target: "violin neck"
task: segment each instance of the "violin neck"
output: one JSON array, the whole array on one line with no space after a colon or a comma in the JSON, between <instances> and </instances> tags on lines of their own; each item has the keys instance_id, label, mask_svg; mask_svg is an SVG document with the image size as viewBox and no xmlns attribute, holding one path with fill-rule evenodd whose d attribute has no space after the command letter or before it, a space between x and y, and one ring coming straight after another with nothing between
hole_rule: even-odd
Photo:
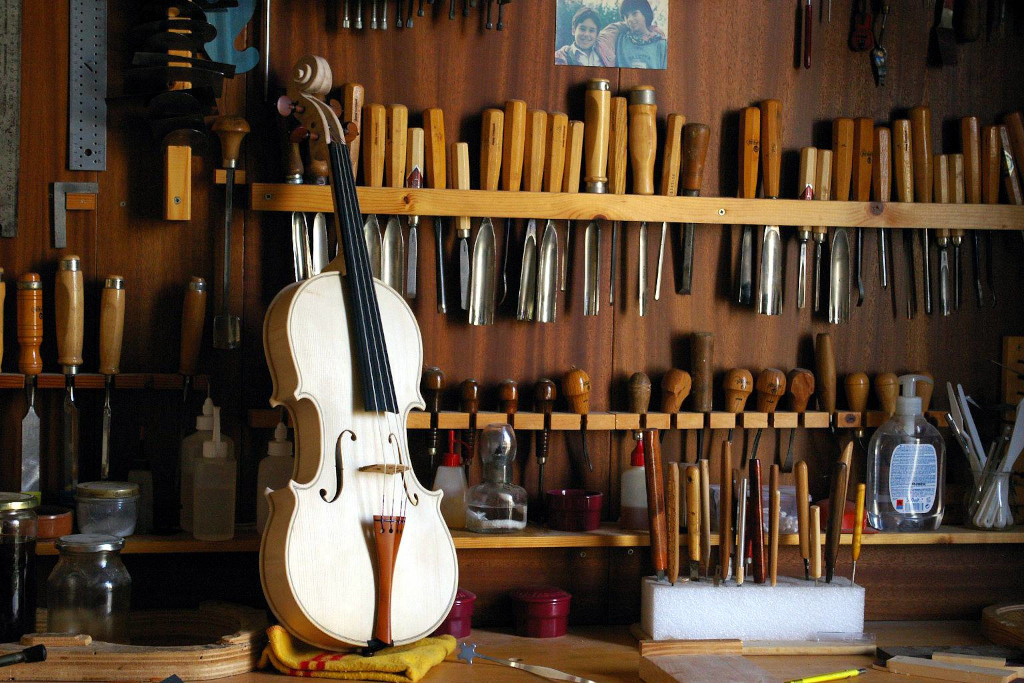
<instances>
[{"instance_id":1,"label":"violin neck","mask_svg":"<svg viewBox=\"0 0 1024 683\"><path fill-rule=\"evenodd\" d=\"M331 141L328 145L336 221L339 227L347 270L348 296L351 306L349 316L362 386L366 411L398 413L398 405L381 320L380 312L366 248L360 229L361 216L351 162L345 144Z\"/></svg>"}]
</instances>

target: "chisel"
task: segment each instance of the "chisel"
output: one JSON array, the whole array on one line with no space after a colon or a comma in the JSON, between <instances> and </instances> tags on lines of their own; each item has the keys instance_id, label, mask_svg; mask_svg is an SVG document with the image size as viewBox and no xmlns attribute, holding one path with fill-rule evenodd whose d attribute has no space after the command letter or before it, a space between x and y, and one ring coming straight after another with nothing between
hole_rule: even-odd
<instances>
[{"instance_id":1,"label":"chisel","mask_svg":"<svg viewBox=\"0 0 1024 683\"><path fill-rule=\"evenodd\" d=\"M778 225L765 225L763 230L757 300L757 312L763 315L780 315L782 306L782 244ZM781 102L769 98L760 104L761 118L761 159L763 178L762 184L764 197L770 199L777 199L779 194L782 145Z\"/></svg>"},{"instance_id":2,"label":"chisel","mask_svg":"<svg viewBox=\"0 0 1024 683\"><path fill-rule=\"evenodd\" d=\"M495 292L495 269L497 265L494 227L491 219L486 217L481 220L474 243L468 318L470 325L490 325L494 323L496 301ZM497 191L500 176L504 127L504 112L500 109L486 109L483 115L481 139L480 168L480 190Z\"/></svg>"},{"instance_id":3,"label":"chisel","mask_svg":"<svg viewBox=\"0 0 1024 683\"><path fill-rule=\"evenodd\" d=\"M191 417L189 409L190 393L194 377L197 373L197 365L205 319L207 292L207 284L203 278L193 275L185 290L180 331L179 373L182 377L183 392L179 428L179 441L185 436Z\"/></svg>"},{"instance_id":4,"label":"chisel","mask_svg":"<svg viewBox=\"0 0 1024 683\"><path fill-rule=\"evenodd\" d=\"M981 156L982 200L984 204L999 204L999 193L1000 168L1003 157L999 135L998 126L987 126L982 129ZM987 240L988 251L986 260L987 280L992 306L996 306L996 293L993 278L993 256L991 246L991 242Z\"/></svg>"},{"instance_id":5,"label":"chisel","mask_svg":"<svg viewBox=\"0 0 1024 683\"><path fill-rule=\"evenodd\" d=\"M936 241L939 253L939 295L940 311L943 316L949 316L951 312L949 249L950 241L949 229L936 229ZM941 204L948 204L950 200L949 193L949 168L947 155L933 155L933 175L934 185L933 194L935 202Z\"/></svg>"},{"instance_id":6,"label":"chisel","mask_svg":"<svg viewBox=\"0 0 1024 683\"><path fill-rule=\"evenodd\" d=\"M662 379L662 400L661 411L671 415L679 412L682 404L689 394L692 386L692 379L689 373L672 367L665 374Z\"/></svg>"},{"instance_id":7,"label":"chisel","mask_svg":"<svg viewBox=\"0 0 1024 683\"><path fill-rule=\"evenodd\" d=\"M871 201L872 171L874 152L874 127L872 119L866 118L857 118L854 123L852 183L854 201L867 202ZM855 230L857 252L856 261L856 277L858 294L857 307L863 306L865 293L863 274L863 251L864 229L859 227Z\"/></svg>"},{"instance_id":8,"label":"chisel","mask_svg":"<svg viewBox=\"0 0 1024 683\"><path fill-rule=\"evenodd\" d=\"M549 219L546 223L538 252L536 321L543 323L551 323L556 320L557 314L558 266L559 262L557 229L555 221ZM548 121L545 142L547 152L543 166L543 188L545 192L552 193L561 191L565 157L565 141L568 129L568 118L565 113L554 112L547 116Z\"/></svg>"},{"instance_id":9,"label":"chisel","mask_svg":"<svg viewBox=\"0 0 1024 683\"><path fill-rule=\"evenodd\" d=\"M719 523L719 577L723 582L728 579L730 572L730 561L734 537L732 531L733 501L731 442L727 440L722 443L720 470Z\"/></svg>"},{"instance_id":10,"label":"chisel","mask_svg":"<svg viewBox=\"0 0 1024 683\"><path fill-rule=\"evenodd\" d=\"M767 576L764 539L762 489L762 474L760 459L752 458L749 464L749 504L748 509L747 530L750 541L754 580L755 584L765 584Z\"/></svg>"},{"instance_id":11,"label":"chisel","mask_svg":"<svg viewBox=\"0 0 1024 683\"><path fill-rule=\"evenodd\" d=\"M737 586L741 586L744 582L746 570L746 533L748 525L747 518L749 483L741 469L735 469L733 473L734 489L736 493L736 502L737 506L735 519L736 535L736 545L734 578Z\"/></svg>"},{"instance_id":12,"label":"chisel","mask_svg":"<svg viewBox=\"0 0 1024 683\"><path fill-rule=\"evenodd\" d=\"M629 149L631 166L633 177L633 195L652 196L654 192L654 169L657 140L656 120L657 108L654 88L650 86L636 86L629 93ZM638 271L638 313L641 317L646 315L648 304L648 237L647 222L642 221L639 230Z\"/></svg>"},{"instance_id":13,"label":"chisel","mask_svg":"<svg viewBox=\"0 0 1024 683\"><path fill-rule=\"evenodd\" d=\"M779 535L780 512L779 466L773 464L770 471L769 484L769 577L771 586L775 587L777 583L778 567Z\"/></svg>"},{"instance_id":14,"label":"chisel","mask_svg":"<svg viewBox=\"0 0 1024 683\"><path fill-rule=\"evenodd\" d=\"M471 229L471 220L469 216L459 216L454 219L454 223L457 243L459 270L460 308L468 312L469 306L470 263L469 248L469 240ZM452 189L463 190L470 190L469 143L459 142L452 142L450 149L450 176L449 183Z\"/></svg>"},{"instance_id":15,"label":"chisel","mask_svg":"<svg viewBox=\"0 0 1024 683\"><path fill-rule=\"evenodd\" d=\"M848 322L850 313L850 250L849 237L846 228L838 227L833 230L830 262L829 323L836 324ZM855 122L848 118L838 118L833 121L832 192L835 201L848 201L850 197L853 165Z\"/></svg>"},{"instance_id":16,"label":"chisel","mask_svg":"<svg viewBox=\"0 0 1024 683\"><path fill-rule=\"evenodd\" d=\"M406 176L408 125L408 112L406 106L394 103L386 108L384 162L384 173L387 186L393 188L402 188L405 184ZM381 268L382 281L401 294L405 288L405 244L399 216L393 215L388 218L383 237L383 246Z\"/></svg>"},{"instance_id":17,"label":"chisel","mask_svg":"<svg viewBox=\"0 0 1024 683\"><path fill-rule=\"evenodd\" d=\"M407 141L407 151L405 188L418 189L424 187L424 133L423 128L408 128ZM405 294L407 298L416 299L418 291L417 283L418 267L418 231L420 216L411 214L408 218L409 234L405 283L406 287Z\"/></svg>"},{"instance_id":18,"label":"chisel","mask_svg":"<svg viewBox=\"0 0 1024 683\"><path fill-rule=\"evenodd\" d=\"M17 280L17 338L19 345L18 369L25 377L27 408L21 427L21 470L20 491L40 498L40 421L34 406L38 375L42 372L42 361L40 350L43 334L42 303L42 283L39 275L35 273L26 273Z\"/></svg>"},{"instance_id":19,"label":"chisel","mask_svg":"<svg viewBox=\"0 0 1024 683\"><path fill-rule=\"evenodd\" d=\"M386 110L383 105L370 103L364 107L364 118L366 125L362 149L363 153L364 178L366 186L376 188L383 187L386 140ZM366 215L363 227L363 234L372 274L375 279L382 279L382 234L377 216L371 213Z\"/></svg>"},{"instance_id":20,"label":"chisel","mask_svg":"<svg viewBox=\"0 0 1024 683\"><path fill-rule=\"evenodd\" d=\"M365 94L364 87L357 83L345 83L342 87L341 110L339 116L343 124L354 123L355 137L347 143L348 150L354 178L357 177L360 159L361 143L363 127L362 123ZM360 24L355 28L361 28Z\"/></svg>"},{"instance_id":21,"label":"chisel","mask_svg":"<svg viewBox=\"0 0 1024 683\"><path fill-rule=\"evenodd\" d=\"M931 203L933 188L933 158L931 134L931 109L922 105L910 110L912 145L914 188L915 201L919 203ZM929 229L921 229L923 256L925 313L929 316L932 312Z\"/></svg>"},{"instance_id":22,"label":"chisel","mask_svg":"<svg viewBox=\"0 0 1024 683\"><path fill-rule=\"evenodd\" d=\"M426 186L432 189L445 189L448 171L446 158L447 150L443 111L439 108L428 108L423 113L423 122L425 149L425 176ZM434 217L435 247L435 275L437 311L443 314L447 313L447 301L445 275L444 230L443 217Z\"/></svg>"},{"instance_id":23,"label":"chisel","mask_svg":"<svg viewBox=\"0 0 1024 683\"><path fill-rule=\"evenodd\" d=\"M1002 153L1000 170L1009 204L1019 206L1024 204L1024 190L1022 190L1020 175L1017 168L1015 158L1015 151L1012 145L1007 125L999 125L998 130ZM1024 236L1024 231L1020 232Z\"/></svg>"},{"instance_id":24,"label":"chisel","mask_svg":"<svg viewBox=\"0 0 1024 683\"><path fill-rule=\"evenodd\" d=\"M700 558L704 568L704 576L711 579L712 571L710 564L711 552L711 512L710 503L711 499L709 465L708 459L700 459L698 463L700 478L700 505L701 513L700 524L701 554Z\"/></svg>"},{"instance_id":25,"label":"chisel","mask_svg":"<svg viewBox=\"0 0 1024 683\"><path fill-rule=\"evenodd\" d=\"M237 348L240 344L240 318L230 313L230 271L231 259L230 254L235 170L237 168L241 142L250 130L249 125L244 118L236 116L219 116L211 127L220 140L222 155L222 164L225 170L225 218L223 240L223 255L220 309L213 322L213 348L229 350Z\"/></svg>"},{"instance_id":26,"label":"chisel","mask_svg":"<svg viewBox=\"0 0 1024 683\"><path fill-rule=\"evenodd\" d=\"M800 554L803 560L806 581L810 579L810 561L809 494L808 467L806 461L801 461L796 464L795 470L796 474L796 500Z\"/></svg>"},{"instance_id":27,"label":"chisel","mask_svg":"<svg viewBox=\"0 0 1024 683\"><path fill-rule=\"evenodd\" d=\"M893 170L898 202L909 203L913 201L914 174L913 163L913 141L909 119L901 119L893 122L892 132ZM906 271L905 275L906 287L906 317L911 320L916 316L917 306L916 271L914 260L913 230L904 227L902 232Z\"/></svg>"},{"instance_id":28,"label":"chisel","mask_svg":"<svg viewBox=\"0 0 1024 683\"><path fill-rule=\"evenodd\" d=\"M760 108L747 106L740 114L739 181L739 198L752 199L756 197L758 170L758 160L761 142ZM753 225L743 225L741 238L737 301L740 305L751 305L753 301Z\"/></svg>"},{"instance_id":29,"label":"chisel","mask_svg":"<svg viewBox=\"0 0 1024 683\"><path fill-rule=\"evenodd\" d=\"M545 153L547 118L547 112L532 110L526 113L524 148L523 179L524 190L528 192L540 192L543 187L543 172ZM538 251L536 219L529 219L523 245L522 265L520 273L520 283L517 306L517 320L524 321L534 320L538 288L537 284Z\"/></svg>"},{"instance_id":30,"label":"chisel","mask_svg":"<svg viewBox=\"0 0 1024 683\"><path fill-rule=\"evenodd\" d=\"M701 554L701 531L700 469L696 466L691 465L686 467L685 475L686 497L689 580L698 581L700 577L699 572L699 565Z\"/></svg>"},{"instance_id":31,"label":"chisel","mask_svg":"<svg viewBox=\"0 0 1024 683\"><path fill-rule=\"evenodd\" d=\"M813 147L806 147L801 149L799 178L799 183L802 187L800 198L806 200L813 200L815 193L815 180L817 157L817 150ZM798 309L806 308L807 268L807 245L811 238L812 228L808 226L797 227L797 236L799 244L798 271L797 302Z\"/></svg>"},{"instance_id":32,"label":"chisel","mask_svg":"<svg viewBox=\"0 0 1024 683\"><path fill-rule=\"evenodd\" d=\"M866 486L863 482L857 485L856 493L855 516L854 526L852 532L851 556L852 560L851 581L851 585L856 585L856 569L861 550L865 510L865 500Z\"/></svg>"},{"instance_id":33,"label":"chisel","mask_svg":"<svg viewBox=\"0 0 1024 683\"><path fill-rule=\"evenodd\" d=\"M818 149L816 155L816 167L814 187L816 200L831 200L832 151L827 149ZM814 246L814 292L813 313L820 313L821 308L822 276L821 268L823 247L827 239L827 226L813 226L812 231Z\"/></svg>"},{"instance_id":34,"label":"chisel","mask_svg":"<svg viewBox=\"0 0 1024 683\"><path fill-rule=\"evenodd\" d=\"M585 97L584 145L585 165L584 188L587 193L602 194L608 192L608 161L611 105L610 82L606 79L592 79L588 81ZM585 237L584 315L595 316L599 311L600 291L601 223L595 220L587 226Z\"/></svg>"},{"instance_id":35,"label":"chisel","mask_svg":"<svg viewBox=\"0 0 1024 683\"><path fill-rule=\"evenodd\" d=\"M501 178L502 189L508 192L518 192L522 183L525 143L527 106L524 100L510 100L505 102L502 153ZM508 279L514 220L506 217L503 246L503 261L501 285L501 294L498 301L499 306L504 302L509 290Z\"/></svg>"},{"instance_id":36,"label":"chisel","mask_svg":"<svg viewBox=\"0 0 1024 683\"><path fill-rule=\"evenodd\" d=\"M666 488L666 505L668 538L667 547L667 577L669 582L674 585L679 577L679 565L680 559L679 554L680 472L680 463L670 462L668 466L668 474Z\"/></svg>"},{"instance_id":37,"label":"chisel","mask_svg":"<svg viewBox=\"0 0 1024 683\"><path fill-rule=\"evenodd\" d=\"M714 334L710 332L693 332L691 336L691 343L692 399L691 406L694 411L705 415L712 410L713 402ZM700 428L697 432L697 456L699 461L704 458L704 429Z\"/></svg>"},{"instance_id":38,"label":"chisel","mask_svg":"<svg viewBox=\"0 0 1024 683\"><path fill-rule=\"evenodd\" d=\"M965 200L968 204L980 204L982 199L981 148L981 138L979 121L977 117L970 116L961 119L961 141L964 159ZM981 308L984 302L981 269L981 248L980 231L972 229L972 273L974 281L977 305Z\"/></svg>"},{"instance_id":39,"label":"chisel","mask_svg":"<svg viewBox=\"0 0 1024 683\"><path fill-rule=\"evenodd\" d=\"M665 516L665 507L661 457L659 443L655 430L645 430L642 436L648 509L652 563L659 581L666 580L667 560L667 526Z\"/></svg>"},{"instance_id":40,"label":"chisel","mask_svg":"<svg viewBox=\"0 0 1024 683\"><path fill-rule=\"evenodd\" d=\"M579 193L582 163L582 153L584 137L584 121L569 121L565 139L564 168L561 189L563 193L574 194ZM570 218L567 222L564 253L561 264L561 272L560 291L565 292L572 273L571 263L573 250L572 236L573 222Z\"/></svg>"},{"instance_id":41,"label":"chisel","mask_svg":"<svg viewBox=\"0 0 1024 683\"><path fill-rule=\"evenodd\" d=\"M679 187L679 179L682 144L682 134L686 119L684 115L672 113L668 117L666 123L666 136L663 154L661 182L660 190L662 196L677 196ZM660 294L664 268L664 258L665 248L668 237L668 222L663 220L659 246L655 282L654 300L660 300Z\"/></svg>"},{"instance_id":42,"label":"chisel","mask_svg":"<svg viewBox=\"0 0 1024 683\"><path fill-rule=\"evenodd\" d=\"M468 414L468 428L463 433L462 444L464 451L463 466L467 481L472 481L470 471L476 450L477 424L477 415L479 408L479 399L480 389L478 380L467 378L460 385L460 406L462 411ZM454 145L466 143L453 143ZM453 159L457 158L453 154Z\"/></svg>"},{"instance_id":43,"label":"chisel","mask_svg":"<svg viewBox=\"0 0 1024 683\"><path fill-rule=\"evenodd\" d=\"M626 98L620 97L611 97L610 116L608 170L608 191L612 194L624 194L626 190L626 171L628 163L628 106ZM612 234L610 264L609 305L614 305L618 262L619 235L621 222L617 220L612 223Z\"/></svg>"},{"instance_id":44,"label":"chisel","mask_svg":"<svg viewBox=\"0 0 1024 683\"><path fill-rule=\"evenodd\" d=\"M74 395L75 377L83 360L82 356L84 325L84 287L81 262L78 256L70 255L62 258L59 263L55 286L55 304L58 358L65 376L65 396L63 404L62 491L61 496L62 504L73 502L74 492L78 482L79 430L79 417Z\"/></svg>"},{"instance_id":45,"label":"chisel","mask_svg":"<svg viewBox=\"0 0 1024 683\"><path fill-rule=\"evenodd\" d=\"M123 335L125 302L125 281L121 275L108 275L104 281L104 286L101 296L99 342L100 373L104 374L105 392L102 416L102 435L100 465L100 478L104 480L109 478L110 433L112 416L110 398L115 376L119 371Z\"/></svg>"},{"instance_id":46,"label":"chisel","mask_svg":"<svg viewBox=\"0 0 1024 683\"><path fill-rule=\"evenodd\" d=\"M964 154L950 154L947 180L949 185L948 189L949 201L954 204L963 204L965 199L964 180ZM965 232L961 229L950 229L950 239L953 251L953 311L959 311L961 304L962 271L961 256L961 249Z\"/></svg>"},{"instance_id":47,"label":"chisel","mask_svg":"<svg viewBox=\"0 0 1024 683\"><path fill-rule=\"evenodd\" d=\"M682 196L695 197L700 195L704 167L710 136L710 128L705 124L691 123L684 126L683 135L682 169L680 179L682 187ZM677 294L688 295L692 293L692 283L694 254L695 224L687 223L683 225L681 241L681 268L677 288Z\"/></svg>"},{"instance_id":48,"label":"chisel","mask_svg":"<svg viewBox=\"0 0 1024 683\"><path fill-rule=\"evenodd\" d=\"M874 160L872 172L872 183L875 201L882 203L888 203L891 198L891 192L892 180L891 176L892 158L891 135L889 128L882 126L874 128ZM887 289L889 282L889 258L888 229L880 228L878 232L878 249L880 282L882 289Z\"/></svg>"},{"instance_id":49,"label":"chisel","mask_svg":"<svg viewBox=\"0 0 1024 683\"><path fill-rule=\"evenodd\" d=\"M847 464L841 460L835 463L832 470L832 475L829 516L826 534L825 561L825 577L826 583L831 583L834 575L840 540L842 525L842 521L844 516L849 473ZM852 442L847 445L846 449L852 449Z\"/></svg>"}]
</instances>

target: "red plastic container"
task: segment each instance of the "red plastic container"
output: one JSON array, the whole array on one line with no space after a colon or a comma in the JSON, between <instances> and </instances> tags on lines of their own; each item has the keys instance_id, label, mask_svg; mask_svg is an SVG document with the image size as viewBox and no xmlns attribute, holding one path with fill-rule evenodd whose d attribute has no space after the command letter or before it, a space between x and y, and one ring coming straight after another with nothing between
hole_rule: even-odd
<instances>
[{"instance_id":1,"label":"red plastic container","mask_svg":"<svg viewBox=\"0 0 1024 683\"><path fill-rule=\"evenodd\" d=\"M589 531L597 529L600 525L603 496L601 492L578 489L563 489L546 491L546 523L549 528L567 531Z\"/></svg>"},{"instance_id":2,"label":"red plastic container","mask_svg":"<svg viewBox=\"0 0 1024 683\"><path fill-rule=\"evenodd\" d=\"M515 607L516 633L521 636L536 638L549 638L565 636L567 629L571 595L556 587L538 586L514 590L511 594Z\"/></svg>"},{"instance_id":3,"label":"red plastic container","mask_svg":"<svg viewBox=\"0 0 1024 683\"><path fill-rule=\"evenodd\" d=\"M445 619L432 635L450 635L457 638L467 637L471 631L471 622L475 601L477 596L473 593L459 587L453 606Z\"/></svg>"}]
</instances>

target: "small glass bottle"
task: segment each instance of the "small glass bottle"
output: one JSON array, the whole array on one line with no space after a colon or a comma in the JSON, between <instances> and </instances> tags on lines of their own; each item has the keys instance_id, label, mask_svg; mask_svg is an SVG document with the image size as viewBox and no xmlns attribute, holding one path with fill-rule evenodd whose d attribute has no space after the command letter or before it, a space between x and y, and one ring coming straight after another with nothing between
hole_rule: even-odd
<instances>
[{"instance_id":1,"label":"small glass bottle","mask_svg":"<svg viewBox=\"0 0 1024 683\"><path fill-rule=\"evenodd\" d=\"M34 571L33 567L37 534L37 518L35 510L39 502L32 494L0 492L0 642L16 642L26 633L35 632L35 613L36 597Z\"/></svg>"},{"instance_id":2,"label":"small glass bottle","mask_svg":"<svg viewBox=\"0 0 1024 683\"><path fill-rule=\"evenodd\" d=\"M510 482L511 466L515 458L516 444L514 432L508 424L491 424L484 429L480 445L480 455L483 467L484 482L471 488L466 495L466 529L481 533L503 533L525 529L527 517L527 494L525 489Z\"/></svg>"},{"instance_id":3,"label":"small glass bottle","mask_svg":"<svg viewBox=\"0 0 1024 683\"><path fill-rule=\"evenodd\" d=\"M437 468L432 490L441 491L443 495L440 506L442 516L450 529L461 529L466 527L466 521L465 496L467 488L467 483L464 471L460 464L460 457L455 451L455 430L449 430L449 444L448 451L443 457L442 464Z\"/></svg>"},{"instance_id":4,"label":"small glass bottle","mask_svg":"<svg viewBox=\"0 0 1024 683\"><path fill-rule=\"evenodd\" d=\"M129 644L129 618L131 579L119 556L124 543L123 538L98 534L77 534L61 537L55 544L59 554L59 560L47 580L47 628L48 632L87 634L95 641Z\"/></svg>"}]
</instances>

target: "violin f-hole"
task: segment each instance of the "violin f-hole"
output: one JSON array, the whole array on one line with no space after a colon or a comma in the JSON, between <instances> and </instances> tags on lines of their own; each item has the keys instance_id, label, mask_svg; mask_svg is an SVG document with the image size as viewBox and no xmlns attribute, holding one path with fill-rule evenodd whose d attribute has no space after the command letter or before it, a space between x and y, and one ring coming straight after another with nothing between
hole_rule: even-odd
<instances>
[{"instance_id":1,"label":"violin f-hole","mask_svg":"<svg viewBox=\"0 0 1024 683\"><path fill-rule=\"evenodd\" d=\"M355 441L357 437L351 430L346 429L340 434L336 443L335 467L336 471L336 489L332 498L328 501L326 489L320 489L319 494L322 499L329 504L335 502L338 498L342 489L343 479L343 464L342 441L346 434L350 435L351 440Z\"/></svg>"}]
</instances>

